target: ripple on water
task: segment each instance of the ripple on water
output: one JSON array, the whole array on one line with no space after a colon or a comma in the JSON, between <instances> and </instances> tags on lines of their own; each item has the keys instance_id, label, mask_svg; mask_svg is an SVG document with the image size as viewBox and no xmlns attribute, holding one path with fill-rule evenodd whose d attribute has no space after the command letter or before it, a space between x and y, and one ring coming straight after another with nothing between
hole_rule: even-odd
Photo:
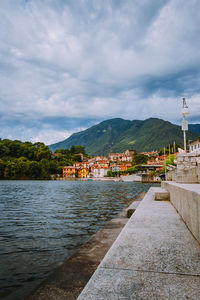
<instances>
[{"instance_id":1,"label":"ripple on water","mask_svg":"<svg viewBox=\"0 0 200 300\"><path fill-rule=\"evenodd\" d=\"M112 218L138 194L149 189L149 185L133 183L105 182L58 181L0 181L0 245L0 284L1 286L0 299L21 299L26 295L44 278L56 267L72 254L93 234L102 226Z\"/></svg>"}]
</instances>

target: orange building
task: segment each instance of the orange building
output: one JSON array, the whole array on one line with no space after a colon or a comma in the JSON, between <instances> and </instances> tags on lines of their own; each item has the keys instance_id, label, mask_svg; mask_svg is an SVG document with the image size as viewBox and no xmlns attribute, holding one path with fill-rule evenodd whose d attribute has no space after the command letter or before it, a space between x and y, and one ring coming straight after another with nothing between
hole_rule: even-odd
<instances>
[{"instance_id":1,"label":"orange building","mask_svg":"<svg viewBox=\"0 0 200 300\"><path fill-rule=\"evenodd\" d=\"M125 171L133 165L131 163L127 163L125 164L121 164L119 165L120 171Z\"/></svg>"},{"instance_id":2,"label":"orange building","mask_svg":"<svg viewBox=\"0 0 200 300\"><path fill-rule=\"evenodd\" d=\"M110 165L110 169L114 172L115 171L125 171L132 166L132 164L127 162L128 163L115 163Z\"/></svg>"},{"instance_id":3,"label":"orange building","mask_svg":"<svg viewBox=\"0 0 200 300\"><path fill-rule=\"evenodd\" d=\"M76 175L76 168L72 166L65 166L63 169L63 178L68 178L77 176Z\"/></svg>"},{"instance_id":4,"label":"orange building","mask_svg":"<svg viewBox=\"0 0 200 300\"><path fill-rule=\"evenodd\" d=\"M87 177L89 173L89 169L85 168L81 168L77 170L78 177L81 178L86 178Z\"/></svg>"}]
</instances>

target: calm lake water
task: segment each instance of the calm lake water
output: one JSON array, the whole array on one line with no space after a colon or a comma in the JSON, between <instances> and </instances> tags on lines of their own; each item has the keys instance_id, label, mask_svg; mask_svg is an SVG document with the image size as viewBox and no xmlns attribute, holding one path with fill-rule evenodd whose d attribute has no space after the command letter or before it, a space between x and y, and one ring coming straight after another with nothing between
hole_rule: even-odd
<instances>
[{"instance_id":1,"label":"calm lake water","mask_svg":"<svg viewBox=\"0 0 200 300\"><path fill-rule=\"evenodd\" d=\"M44 279L56 267L69 257L96 232L101 227L118 213L138 194L149 189L150 185L130 182L123 182L63 181L0 181L0 287L0 299L22 299Z\"/></svg>"}]
</instances>

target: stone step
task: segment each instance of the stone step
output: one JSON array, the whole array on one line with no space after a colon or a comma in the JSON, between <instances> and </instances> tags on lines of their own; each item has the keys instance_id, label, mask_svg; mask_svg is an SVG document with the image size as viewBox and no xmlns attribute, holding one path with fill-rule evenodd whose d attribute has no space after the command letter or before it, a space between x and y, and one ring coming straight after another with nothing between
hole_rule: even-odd
<instances>
[{"instance_id":1,"label":"stone step","mask_svg":"<svg viewBox=\"0 0 200 300\"><path fill-rule=\"evenodd\" d=\"M155 192L154 196L154 200L157 201L170 201L170 194L166 189L160 188Z\"/></svg>"},{"instance_id":2,"label":"stone step","mask_svg":"<svg viewBox=\"0 0 200 300\"><path fill-rule=\"evenodd\" d=\"M134 201L127 209L127 218L130 218L135 211L138 206L141 202L142 201Z\"/></svg>"}]
</instances>

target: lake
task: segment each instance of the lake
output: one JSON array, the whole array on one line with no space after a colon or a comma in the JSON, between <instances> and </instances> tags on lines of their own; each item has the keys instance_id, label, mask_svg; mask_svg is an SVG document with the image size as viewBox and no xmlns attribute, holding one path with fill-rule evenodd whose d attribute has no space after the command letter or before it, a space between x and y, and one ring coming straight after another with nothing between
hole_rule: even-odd
<instances>
[{"instance_id":1,"label":"lake","mask_svg":"<svg viewBox=\"0 0 200 300\"><path fill-rule=\"evenodd\" d=\"M32 290L59 265L68 258L83 244L107 222L119 213L122 209L128 205L131 200L141 192L148 190L151 185L131 182L108 182L86 181L0 181L0 284L1 288L0 293L0 299L22 299Z\"/></svg>"}]
</instances>

